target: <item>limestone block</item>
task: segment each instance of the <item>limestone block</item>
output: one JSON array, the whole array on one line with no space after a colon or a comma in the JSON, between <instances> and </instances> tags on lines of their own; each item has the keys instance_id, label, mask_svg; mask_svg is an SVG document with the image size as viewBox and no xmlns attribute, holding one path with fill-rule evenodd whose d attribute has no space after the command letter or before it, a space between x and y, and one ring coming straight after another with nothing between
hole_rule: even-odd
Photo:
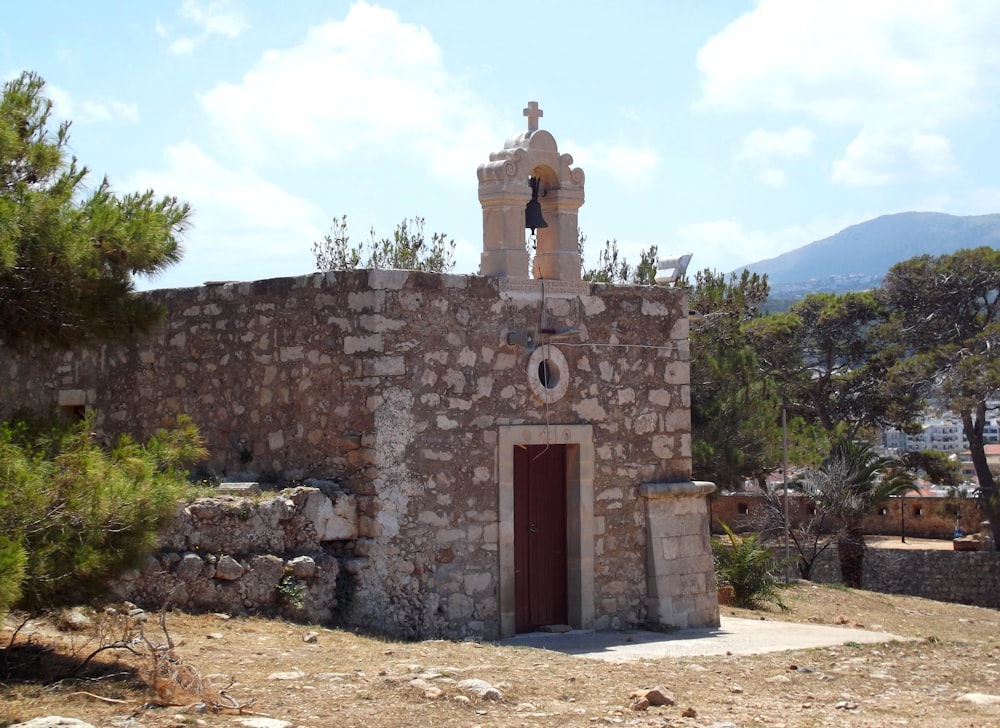
<instances>
[{"instance_id":1,"label":"limestone block","mask_svg":"<svg viewBox=\"0 0 1000 728\"><path fill-rule=\"evenodd\" d=\"M454 593L448 597L446 609L449 620L467 620L473 616L474 606L474 601L468 596L464 594Z\"/></svg>"},{"instance_id":2,"label":"limestone block","mask_svg":"<svg viewBox=\"0 0 1000 728\"><path fill-rule=\"evenodd\" d=\"M302 519L312 524L319 542L346 540L354 539L358 534L357 502L355 496L339 493L335 501L316 488L300 487L285 492L297 507Z\"/></svg>"},{"instance_id":3,"label":"limestone block","mask_svg":"<svg viewBox=\"0 0 1000 728\"><path fill-rule=\"evenodd\" d=\"M276 588L279 582L284 575L284 563L282 558L269 554L256 556L250 559L248 572L243 579L247 586L246 598L251 604L262 605L269 605L274 603L276 596Z\"/></svg>"},{"instance_id":4,"label":"limestone block","mask_svg":"<svg viewBox=\"0 0 1000 728\"><path fill-rule=\"evenodd\" d=\"M382 290L401 290L405 285L410 274L410 271L393 269L373 269L368 271L368 285L377 291Z\"/></svg>"},{"instance_id":5,"label":"limestone block","mask_svg":"<svg viewBox=\"0 0 1000 728\"><path fill-rule=\"evenodd\" d=\"M367 358L362 362L362 371L364 376L369 377L401 376L406 374L406 367L404 358L400 356L383 356L385 357Z\"/></svg>"},{"instance_id":6,"label":"limestone block","mask_svg":"<svg viewBox=\"0 0 1000 728\"><path fill-rule=\"evenodd\" d=\"M579 415L579 417L585 421L594 422L604 422L607 418L607 413L601 405L599 400L595 398L583 400L573 407L574 412Z\"/></svg>"},{"instance_id":7,"label":"limestone block","mask_svg":"<svg viewBox=\"0 0 1000 728\"><path fill-rule=\"evenodd\" d=\"M648 399L652 404L664 407L670 407L673 400L670 390L663 389L649 390Z\"/></svg>"},{"instance_id":8,"label":"limestone block","mask_svg":"<svg viewBox=\"0 0 1000 728\"><path fill-rule=\"evenodd\" d=\"M233 581L239 579L243 574L245 570L243 566L236 560L228 555L224 555L218 561L215 567L215 578L224 581Z\"/></svg>"},{"instance_id":9,"label":"limestone block","mask_svg":"<svg viewBox=\"0 0 1000 728\"><path fill-rule=\"evenodd\" d=\"M479 593L490 590L493 581L491 572L480 572L478 573L467 573L464 578L464 590L467 595L474 596Z\"/></svg>"},{"instance_id":10,"label":"limestone block","mask_svg":"<svg viewBox=\"0 0 1000 728\"><path fill-rule=\"evenodd\" d=\"M317 569L317 562L310 556L299 556L288 561L287 565L292 571L293 576L298 579L311 579L316 575Z\"/></svg>"},{"instance_id":11,"label":"limestone block","mask_svg":"<svg viewBox=\"0 0 1000 728\"><path fill-rule=\"evenodd\" d=\"M201 574L204 564L202 558L196 554L188 553L183 556L178 564L175 572L178 578L188 581L193 581Z\"/></svg>"}]
</instances>

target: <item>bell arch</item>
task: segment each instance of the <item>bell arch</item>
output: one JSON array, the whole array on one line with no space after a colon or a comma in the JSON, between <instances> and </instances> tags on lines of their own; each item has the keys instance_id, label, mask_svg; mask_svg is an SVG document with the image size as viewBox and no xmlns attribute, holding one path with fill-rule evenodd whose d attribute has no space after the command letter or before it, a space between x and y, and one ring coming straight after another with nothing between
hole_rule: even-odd
<instances>
[{"instance_id":1,"label":"bell arch","mask_svg":"<svg viewBox=\"0 0 1000 728\"><path fill-rule=\"evenodd\" d=\"M578 211L584 202L584 171L572 166L572 155L559 153L555 139L549 132L538 129L538 120L543 114L536 102L530 102L523 112L528 119L528 131L508 137L502 150L491 154L489 162L480 165L477 171L479 182L479 197L483 211L483 247L480 270L481 275L528 279L528 254L525 241L525 208L532 196L530 178L540 179L538 198L547 227L536 229L537 244L533 270L534 277L550 280L581 281L582 261L577 247Z\"/></svg>"}]
</instances>

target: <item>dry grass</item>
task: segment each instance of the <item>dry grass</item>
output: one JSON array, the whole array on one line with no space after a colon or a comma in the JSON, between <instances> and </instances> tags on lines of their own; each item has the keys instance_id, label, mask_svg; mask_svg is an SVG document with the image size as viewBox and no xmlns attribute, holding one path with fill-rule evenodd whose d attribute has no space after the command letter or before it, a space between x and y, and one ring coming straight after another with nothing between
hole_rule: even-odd
<instances>
[{"instance_id":1,"label":"dry grass","mask_svg":"<svg viewBox=\"0 0 1000 728\"><path fill-rule=\"evenodd\" d=\"M760 613L726 608L724 613L753 618L849 624L919 638L915 642L844 646L744 657L703 657L614 664L532 649L440 641L402 643L278 621L171 613L167 622L175 658L198 675L194 690L172 702L148 687L150 652L103 651L87 666L88 678L51 683L95 648L83 633L58 630L52 622L33 622L17 636L17 647L0 657L42 676L40 681L13 674L0 689L0 725L48 714L78 717L99 726L239 726L238 710L216 711L198 704L209 693L232 683L226 695L246 712L281 719L294 726L590 726L594 725L788 727L829 725L971 727L1000 726L1000 708L955 701L964 693L1000 694L1000 612L911 598L803 584L790 590L788 613ZM632 711L630 692L662 685L678 699L675 705ZM469 696L458 684L469 677L484 680L502 692L499 701Z\"/></svg>"}]
</instances>

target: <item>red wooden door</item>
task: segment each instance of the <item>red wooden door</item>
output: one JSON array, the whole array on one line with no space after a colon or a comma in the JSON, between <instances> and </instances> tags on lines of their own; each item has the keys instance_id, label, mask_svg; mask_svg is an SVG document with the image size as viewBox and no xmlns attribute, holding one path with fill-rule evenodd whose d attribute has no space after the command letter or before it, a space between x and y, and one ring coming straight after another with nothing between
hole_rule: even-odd
<instances>
[{"instance_id":1,"label":"red wooden door","mask_svg":"<svg viewBox=\"0 0 1000 728\"><path fill-rule=\"evenodd\" d=\"M534 631L547 624L566 624L568 620L567 579L566 456L566 447L562 445L514 446L514 469L515 629L518 633Z\"/></svg>"}]
</instances>

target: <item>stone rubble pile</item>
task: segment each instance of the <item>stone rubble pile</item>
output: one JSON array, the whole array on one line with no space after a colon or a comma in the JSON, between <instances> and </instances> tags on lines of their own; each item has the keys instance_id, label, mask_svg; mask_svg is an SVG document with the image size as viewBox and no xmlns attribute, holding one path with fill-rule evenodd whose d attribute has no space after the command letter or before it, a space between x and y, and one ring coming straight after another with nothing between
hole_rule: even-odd
<instances>
[{"instance_id":1,"label":"stone rubble pile","mask_svg":"<svg viewBox=\"0 0 1000 728\"><path fill-rule=\"evenodd\" d=\"M265 612L317 623L330 623L336 618L338 578L359 566L350 545L358 536L356 498L320 481L317 486L300 486L287 489L270 497L256 498L225 496L200 499L180 507L176 519L160 534L158 551L148 557L143 567L123 574L113 586L114 596L148 608L159 608L166 604L192 611L215 611L241 614ZM331 550L348 554L343 567Z\"/></svg>"}]
</instances>

